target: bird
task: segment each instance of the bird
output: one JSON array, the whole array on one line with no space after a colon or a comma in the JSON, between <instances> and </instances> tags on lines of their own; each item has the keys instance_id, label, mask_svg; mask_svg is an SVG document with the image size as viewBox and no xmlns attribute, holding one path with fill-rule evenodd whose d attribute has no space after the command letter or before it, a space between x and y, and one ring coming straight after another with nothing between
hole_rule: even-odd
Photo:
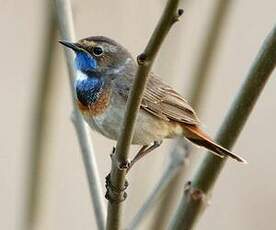
<instances>
[{"instance_id":1,"label":"bird","mask_svg":"<svg viewBox=\"0 0 276 230\"><path fill-rule=\"evenodd\" d=\"M84 119L92 129L106 137L113 140L118 140L120 133L126 109L126 104L135 79L138 64L126 48L114 40L104 36L91 36L75 42L63 41L58 41L64 46L71 49L75 53L74 64L76 69L75 90L76 103ZM200 121L196 113L190 104L175 90L155 74L150 71L137 117L132 142L133 145L140 145L141 148L130 162L130 168L140 159L152 151L160 146L164 139L175 138L181 136L187 139L195 145L203 147L219 157L229 157L246 164L246 160L216 143L202 130Z\"/></svg>"}]
</instances>

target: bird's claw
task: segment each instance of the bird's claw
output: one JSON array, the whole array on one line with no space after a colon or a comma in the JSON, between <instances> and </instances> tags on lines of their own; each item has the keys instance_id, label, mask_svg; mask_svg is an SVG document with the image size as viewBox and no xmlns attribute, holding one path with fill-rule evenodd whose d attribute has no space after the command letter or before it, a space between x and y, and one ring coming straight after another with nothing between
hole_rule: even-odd
<instances>
[{"instance_id":1,"label":"bird's claw","mask_svg":"<svg viewBox=\"0 0 276 230\"><path fill-rule=\"evenodd\" d=\"M124 201L127 197L127 193L124 191L127 189L128 185L128 181L126 180L124 184L123 188L118 188L114 186L111 182L111 178L110 174L108 174L105 179L106 179L105 184L106 190L105 198L111 202L112 203L119 203ZM117 198L114 198L115 197Z\"/></svg>"}]
</instances>

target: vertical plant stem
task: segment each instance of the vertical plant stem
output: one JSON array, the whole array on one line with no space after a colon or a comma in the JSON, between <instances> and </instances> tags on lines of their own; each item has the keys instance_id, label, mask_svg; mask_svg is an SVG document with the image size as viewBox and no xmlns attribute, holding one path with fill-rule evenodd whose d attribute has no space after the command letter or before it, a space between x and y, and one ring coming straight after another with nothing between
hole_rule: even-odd
<instances>
[{"instance_id":1,"label":"vertical plant stem","mask_svg":"<svg viewBox=\"0 0 276 230\"><path fill-rule=\"evenodd\" d=\"M73 109L73 122L75 126L76 131L82 154L84 164L88 181L91 198L94 207L94 211L96 218L97 226L99 230L105 229L106 208L102 189L97 165L90 134L89 133L89 129L82 117L76 106L74 98L74 80L76 75L75 70L73 66L73 53L70 51L65 49L65 53L68 69L69 71L70 83L72 91ZM72 12L71 5L69 0L54 0L55 7L60 34L62 39L70 41L75 41L75 35L73 23Z\"/></svg>"},{"instance_id":2,"label":"vertical plant stem","mask_svg":"<svg viewBox=\"0 0 276 230\"><path fill-rule=\"evenodd\" d=\"M138 56L138 68L134 84L129 96L127 104L126 112L122 128L120 137L117 143L115 152L112 156L112 166L110 176L110 180L107 184L108 209L107 228L109 230L114 230L121 229L122 202L125 198L126 194L124 191L126 182L125 179L128 162L128 154L133 135L135 122L138 113L147 79L150 70L154 60L160 47L171 27L178 19L183 12L182 10L177 10L179 0L169 0L161 17L143 53Z\"/></svg>"},{"instance_id":3,"label":"vertical plant stem","mask_svg":"<svg viewBox=\"0 0 276 230\"><path fill-rule=\"evenodd\" d=\"M198 111L200 107L201 102L203 98L206 87L208 84L208 79L211 67L217 50L219 38L222 33L224 27L223 26L227 17L231 4L232 0L218 0L214 10L214 12L211 18L210 24L200 55L198 62L196 66L195 71L192 77L193 80L190 95L190 102L196 111Z\"/></svg>"},{"instance_id":4,"label":"vertical plant stem","mask_svg":"<svg viewBox=\"0 0 276 230\"><path fill-rule=\"evenodd\" d=\"M237 139L258 98L276 65L276 25L273 29L264 42L249 72L245 81L242 86L227 115L218 133L216 140L218 143L227 148L231 148ZM186 188L183 198L179 206L170 226L170 229L176 230L178 229L185 230L192 229L195 225L197 220L205 207L208 195L213 187L215 182L225 163L226 159L220 159L210 154L206 154L198 170Z\"/></svg>"},{"instance_id":5,"label":"vertical plant stem","mask_svg":"<svg viewBox=\"0 0 276 230\"><path fill-rule=\"evenodd\" d=\"M215 55L218 45L218 41L221 35L223 30L223 26L227 17L231 4L232 0L218 0L215 6L214 12L211 18L205 39L204 39L198 62L196 65L194 73L192 75L192 84L191 89L189 95L189 101L197 113L199 114L202 101L204 97L204 93L207 91L207 87L209 83L210 71ZM159 208L156 213L153 224L152 223L153 228L159 228L160 224L159 220L161 220L163 228L171 213L171 209L167 208ZM175 196L172 196L176 189L172 189L167 192L159 207L168 207L168 205L175 202ZM183 181L183 176L184 178L187 170L182 170L182 174L177 174L173 179L172 177L173 182L171 184L173 188L179 187ZM187 155L191 155L193 149L189 147L190 151ZM189 145L191 143L186 143Z\"/></svg>"},{"instance_id":6,"label":"vertical plant stem","mask_svg":"<svg viewBox=\"0 0 276 230\"><path fill-rule=\"evenodd\" d=\"M27 194L25 214L23 226L26 230L36 229L36 226L39 214L39 191L41 187L41 176L43 169L43 165L44 159L43 155L44 141L44 136L48 119L49 110L48 105L51 97L53 77L52 77L51 70L53 66L53 62L52 62L55 46L56 45L55 41L57 37L57 29L54 22L52 10L50 8L49 11L46 31L42 45L43 49L41 52L43 56L42 57L39 69L38 83L36 89L36 95L33 97L34 99L33 113L31 122L32 128L32 135L30 145L30 160L28 168L28 179Z\"/></svg>"},{"instance_id":7,"label":"vertical plant stem","mask_svg":"<svg viewBox=\"0 0 276 230\"><path fill-rule=\"evenodd\" d=\"M134 217L129 226L127 229L132 230L137 229L146 215L147 215L152 208L156 206L157 201L161 198L165 191L170 188L170 184L173 180L171 179L174 178L184 166L184 165L188 164L188 160L187 153L189 150L186 145L184 146L178 145L174 150L170 156L170 158L171 158L166 170L165 169L160 179L152 191L147 198L142 206Z\"/></svg>"},{"instance_id":8,"label":"vertical plant stem","mask_svg":"<svg viewBox=\"0 0 276 230\"><path fill-rule=\"evenodd\" d=\"M179 168L177 173L168 183L168 188L163 195L163 198L160 202L157 207L157 211L154 213L154 217L151 219L154 220L150 224L150 229L153 230L166 230L173 211L175 209L175 205L177 197L176 194L180 194L181 188L179 188L181 181L183 181L183 176L185 176L187 172L187 166L189 165L185 165L185 167L181 167ZM189 158L190 150L186 154L186 161L189 162Z\"/></svg>"}]
</instances>

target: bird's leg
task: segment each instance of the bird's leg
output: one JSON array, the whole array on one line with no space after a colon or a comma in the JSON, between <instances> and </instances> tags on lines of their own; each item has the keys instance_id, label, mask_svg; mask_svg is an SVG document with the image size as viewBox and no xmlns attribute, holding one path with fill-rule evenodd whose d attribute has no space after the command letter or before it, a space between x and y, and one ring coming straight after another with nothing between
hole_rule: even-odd
<instances>
[{"instance_id":1,"label":"bird's leg","mask_svg":"<svg viewBox=\"0 0 276 230\"><path fill-rule=\"evenodd\" d=\"M145 145L141 147L141 148L135 156L130 162L130 164L127 170L128 173L129 171L136 162L142 158L147 154L149 153L160 146L161 145L163 141L161 140L157 141L155 141L150 145Z\"/></svg>"}]
</instances>

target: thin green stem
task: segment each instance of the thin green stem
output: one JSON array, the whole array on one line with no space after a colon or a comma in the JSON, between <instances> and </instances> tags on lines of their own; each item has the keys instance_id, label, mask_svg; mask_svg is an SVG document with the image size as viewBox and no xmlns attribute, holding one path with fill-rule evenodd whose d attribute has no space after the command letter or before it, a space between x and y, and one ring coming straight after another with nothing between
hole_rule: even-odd
<instances>
[{"instance_id":1,"label":"thin green stem","mask_svg":"<svg viewBox=\"0 0 276 230\"><path fill-rule=\"evenodd\" d=\"M123 192L126 183L125 179L127 168L128 153L133 136L135 122L141 102L144 90L151 67L159 49L167 34L174 23L184 11L177 9L180 0L169 0L161 17L158 24L153 33L143 53L138 56L138 64L139 64L134 84L127 103L126 113L122 127L121 134L116 146L116 150L112 157L112 167L110 175L110 182L112 186L107 186L107 195L109 199L108 207L107 230L114 230L121 229L122 204L119 200L123 200L126 193ZM117 191L113 191L115 187Z\"/></svg>"},{"instance_id":2,"label":"thin green stem","mask_svg":"<svg viewBox=\"0 0 276 230\"><path fill-rule=\"evenodd\" d=\"M73 64L73 53L65 48L65 53L68 69L69 71L70 83L72 91L73 111L73 122L75 126L76 132L81 150L84 164L88 181L91 199L93 203L96 220L98 229L101 230L105 229L106 207L102 189L100 181L99 173L94 152L90 134L89 129L87 125L84 121L81 115L76 106L74 95L74 81L76 74ZM61 37L64 40L75 41L75 34L74 30L72 12L71 5L69 0L54 0L58 24Z\"/></svg>"},{"instance_id":3,"label":"thin green stem","mask_svg":"<svg viewBox=\"0 0 276 230\"><path fill-rule=\"evenodd\" d=\"M232 0L219 0L216 4L213 15L212 15L209 28L203 43L201 54L192 77L193 80L190 95L190 102L196 111L198 112L200 107L201 102L204 97L204 93L206 92L206 86L208 86L208 80L210 76L210 70L219 44L218 42L223 31L224 25L228 15Z\"/></svg>"},{"instance_id":4,"label":"thin green stem","mask_svg":"<svg viewBox=\"0 0 276 230\"><path fill-rule=\"evenodd\" d=\"M216 141L224 147L231 148L237 139L255 104L258 98L276 65L276 25L273 29L264 42L249 72L245 81L242 86L227 115L217 135ZM211 154L206 154L206 156L189 184L186 188L185 193L169 228L175 230L179 229L184 230L192 229L203 210L206 205L207 198L215 183L225 163L226 159L221 159Z\"/></svg>"},{"instance_id":5,"label":"thin green stem","mask_svg":"<svg viewBox=\"0 0 276 230\"><path fill-rule=\"evenodd\" d=\"M189 153L189 149L187 145L186 144L184 145L178 145L174 150L170 156L169 164L154 188L146 199L144 203L132 220L129 225L130 226L126 229L132 230L137 229L146 215L151 211L153 207L155 207L157 202L168 189L171 188L172 178L174 178L179 174L181 169L186 166L189 162L187 153Z\"/></svg>"}]
</instances>

